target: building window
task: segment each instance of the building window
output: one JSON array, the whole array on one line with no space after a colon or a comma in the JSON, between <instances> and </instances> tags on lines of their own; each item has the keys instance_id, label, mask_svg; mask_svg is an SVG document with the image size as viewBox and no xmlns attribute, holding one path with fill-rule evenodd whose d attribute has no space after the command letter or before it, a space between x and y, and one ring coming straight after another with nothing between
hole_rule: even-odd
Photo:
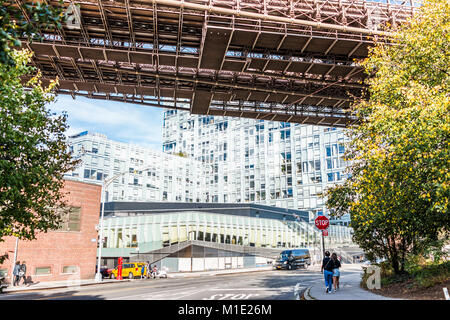
<instances>
[{"instance_id":1,"label":"building window","mask_svg":"<svg viewBox=\"0 0 450 320\"><path fill-rule=\"evenodd\" d=\"M78 266L64 266L62 272L64 274L77 274L78 272Z\"/></svg>"},{"instance_id":2,"label":"building window","mask_svg":"<svg viewBox=\"0 0 450 320\"><path fill-rule=\"evenodd\" d=\"M331 146L326 146L326 155L327 157L331 157L332 153L331 150Z\"/></svg>"},{"instance_id":3,"label":"building window","mask_svg":"<svg viewBox=\"0 0 450 320\"><path fill-rule=\"evenodd\" d=\"M84 178L89 179L96 179L97 177L96 171L97 173L97 171L93 169L89 170L90 169L85 169L84 172Z\"/></svg>"},{"instance_id":4,"label":"building window","mask_svg":"<svg viewBox=\"0 0 450 320\"><path fill-rule=\"evenodd\" d=\"M329 173L327 174L328 178L329 183L330 182L334 181L334 174L333 173Z\"/></svg>"},{"instance_id":5,"label":"building window","mask_svg":"<svg viewBox=\"0 0 450 320\"><path fill-rule=\"evenodd\" d=\"M61 220L62 220L59 228L58 231L80 231L81 229L81 207L71 207L66 209L60 210Z\"/></svg>"},{"instance_id":6,"label":"building window","mask_svg":"<svg viewBox=\"0 0 450 320\"><path fill-rule=\"evenodd\" d=\"M137 234L132 234L131 239L131 247L133 248L137 248L138 246ZM137 232L137 230L134 230L134 232Z\"/></svg>"},{"instance_id":7,"label":"building window","mask_svg":"<svg viewBox=\"0 0 450 320\"><path fill-rule=\"evenodd\" d=\"M35 275L50 275L51 273L51 267L36 267L35 271Z\"/></svg>"}]
</instances>

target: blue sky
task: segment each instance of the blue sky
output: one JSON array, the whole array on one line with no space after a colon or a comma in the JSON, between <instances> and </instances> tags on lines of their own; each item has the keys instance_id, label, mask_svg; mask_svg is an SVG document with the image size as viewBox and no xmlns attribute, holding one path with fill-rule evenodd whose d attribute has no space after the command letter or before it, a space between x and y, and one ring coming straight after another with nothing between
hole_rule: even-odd
<instances>
[{"instance_id":1,"label":"blue sky","mask_svg":"<svg viewBox=\"0 0 450 320\"><path fill-rule=\"evenodd\" d=\"M68 114L68 123L70 127L68 130L67 135L75 134L86 130L106 134L110 139L118 141L138 144L158 151L162 151L162 135L163 109L134 104L101 100L90 99L82 97L77 97L74 99L69 95L58 95L56 102L49 106L50 110L59 114L65 110Z\"/></svg>"}]
</instances>

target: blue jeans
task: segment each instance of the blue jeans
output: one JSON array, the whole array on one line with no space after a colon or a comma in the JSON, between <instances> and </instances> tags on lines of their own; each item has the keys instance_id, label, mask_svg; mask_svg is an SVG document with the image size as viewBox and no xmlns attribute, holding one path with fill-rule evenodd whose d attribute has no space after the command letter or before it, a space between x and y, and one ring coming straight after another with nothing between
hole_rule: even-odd
<instances>
[{"instance_id":1,"label":"blue jeans","mask_svg":"<svg viewBox=\"0 0 450 320\"><path fill-rule=\"evenodd\" d=\"M330 293L332 289L332 282L333 272L325 270L324 271L325 286L328 287L329 291Z\"/></svg>"}]
</instances>

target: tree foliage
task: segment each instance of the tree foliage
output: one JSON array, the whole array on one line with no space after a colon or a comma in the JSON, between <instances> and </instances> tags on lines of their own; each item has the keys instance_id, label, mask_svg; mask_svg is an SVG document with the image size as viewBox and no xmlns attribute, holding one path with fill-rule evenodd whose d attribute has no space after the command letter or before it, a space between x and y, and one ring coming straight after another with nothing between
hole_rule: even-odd
<instances>
[{"instance_id":1,"label":"tree foliage","mask_svg":"<svg viewBox=\"0 0 450 320\"><path fill-rule=\"evenodd\" d=\"M334 209L337 216L350 212L355 241L366 251L371 258L384 257L390 261L395 272L402 273L408 254L418 254L439 242L448 240L450 228L449 210L450 180L450 20L450 2L446 0L426 0L418 13L410 22L396 30L391 44L379 42L370 50L368 58L361 62L369 76L369 86L368 99L355 104L354 109L361 121L349 130L350 139L345 157L351 164L349 168L350 178L342 185L331 188L326 193L328 207Z\"/></svg>"},{"instance_id":2,"label":"tree foliage","mask_svg":"<svg viewBox=\"0 0 450 320\"><path fill-rule=\"evenodd\" d=\"M6 236L15 235L22 239L35 239L36 233L58 228L60 220L57 210L65 206L62 190L63 184L63 174L74 168L78 161L73 161L67 145L64 133L68 127L66 122L67 114L57 116L52 114L45 106L56 98L52 92L58 82L52 82L49 87L43 87L38 73L24 84L21 78L36 73L34 68L28 65L31 58L31 52L25 50L12 52L11 56L14 60L14 66L0 63L0 218L0 240Z\"/></svg>"},{"instance_id":3,"label":"tree foliage","mask_svg":"<svg viewBox=\"0 0 450 320\"><path fill-rule=\"evenodd\" d=\"M50 6L44 2L24 3L17 5L17 2L8 0L0 0L0 63L10 65L14 64L14 60L12 56L12 48L21 46L20 38L27 38L31 40L35 39L39 40L43 35L38 31L45 30L50 30L61 27L61 23L64 21L65 17L61 7L56 7Z\"/></svg>"}]
</instances>

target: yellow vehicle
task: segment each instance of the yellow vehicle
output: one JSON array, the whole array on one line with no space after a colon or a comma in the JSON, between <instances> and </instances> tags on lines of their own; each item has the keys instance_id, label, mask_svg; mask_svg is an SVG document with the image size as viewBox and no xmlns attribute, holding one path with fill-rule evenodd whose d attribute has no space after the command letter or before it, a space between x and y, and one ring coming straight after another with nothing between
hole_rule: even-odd
<instances>
[{"instance_id":1,"label":"yellow vehicle","mask_svg":"<svg viewBox=\"0 0 450 320\"><path fill-rule=\"evenodd\" d=\"M140 277L141 275L142 266L146 264L147 263L139 262L130 262L128 263L124 263L122 267L122 277L132 279L136 277ZM116 266L111 272L111 278L115 280L118 276L118 269ZM144 272L147 272L146 268Z\"/></svg>"}]
</instances>

